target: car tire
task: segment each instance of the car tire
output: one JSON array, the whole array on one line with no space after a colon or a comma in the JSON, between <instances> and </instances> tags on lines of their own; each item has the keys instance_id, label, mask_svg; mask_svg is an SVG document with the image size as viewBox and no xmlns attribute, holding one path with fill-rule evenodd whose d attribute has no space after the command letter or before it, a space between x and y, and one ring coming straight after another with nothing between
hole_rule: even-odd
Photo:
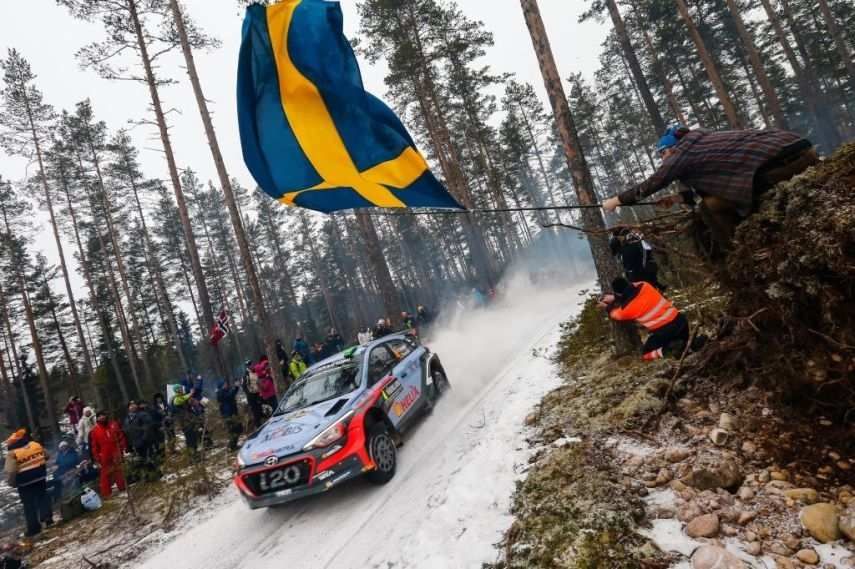
<instances>
[{"instance_id":1,"label":"car tire","mask_svg":"<svg viewBox=\"0 0 855 569\"><path fill-rule=\"evenodd\" d=\"M397 464L397 450L395 441L388 427L383 423L379 423L372 426L369 430L366 445L369 456L375 465L375 469L368 472L366 476L371 483L381 485L390 481L395 475Z\"/></svg>"},{"instance_id":2,"label":"car tire","mask_svg":"<svg viewBox=\"0 0 855 569\"><path fill-rule=\"evenodd\" d=\"M433 384L434 401L438 400L444 392L451 388L451 386L445 374L442 370L436 369L431 372Z\"/></svg>"}]
</instances>

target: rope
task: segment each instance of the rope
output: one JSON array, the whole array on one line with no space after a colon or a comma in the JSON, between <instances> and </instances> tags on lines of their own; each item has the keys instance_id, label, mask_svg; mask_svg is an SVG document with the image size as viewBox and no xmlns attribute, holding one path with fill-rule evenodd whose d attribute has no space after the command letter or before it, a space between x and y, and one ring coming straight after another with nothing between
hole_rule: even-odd
<instances>
[{"instance_id":1,"label":"rope","mask_svg":"<svg viewBox=\"0 0 855 569\"><path fill-rule=\"evenodd\" d=\"M398 211L387 213L370 213L367 215L376 216L408 216L431 215L451 215L474 214L506 213L519 212L548 211L564 210L587 209L599 209L603 207L601 203L594 204L555 206L503 208L487 208L455 210L451 209L435 209L427 211ZM630 207L651 206L656 204L647 202L640 203L621 205L621 207Z\"/></svg>"}]
</instances>

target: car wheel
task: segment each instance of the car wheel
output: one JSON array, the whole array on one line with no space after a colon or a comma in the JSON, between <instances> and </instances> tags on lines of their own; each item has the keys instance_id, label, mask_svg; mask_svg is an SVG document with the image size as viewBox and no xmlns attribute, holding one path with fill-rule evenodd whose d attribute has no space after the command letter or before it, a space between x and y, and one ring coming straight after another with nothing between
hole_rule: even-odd
<instances>
[{"instance_id":1,"label":"car wheel","mask_svg":"<svg viewBox=\"0 0 855 569\"><path fill-rule=\"evenodd\" d=\"M375 484L384 484L391 480L395 474L397 463L397 451L396 444L387 426L381 422L372 426L369 430L369 434L366 446L370 457L375 465L375 469L367 473L367 477L369 481Z\"/></svg>"},{"instance_id":2,"label":"car wheel","mask_svg":"<svg viewBox=\"0 0 855 569\"><path fill-rule=\"evenodd\" d=\"M446 391L451 387L447 378L443 371L437 369L432 371L431 374L433 382L434 400L436 400Z\"/></svg>"}]
</instances>

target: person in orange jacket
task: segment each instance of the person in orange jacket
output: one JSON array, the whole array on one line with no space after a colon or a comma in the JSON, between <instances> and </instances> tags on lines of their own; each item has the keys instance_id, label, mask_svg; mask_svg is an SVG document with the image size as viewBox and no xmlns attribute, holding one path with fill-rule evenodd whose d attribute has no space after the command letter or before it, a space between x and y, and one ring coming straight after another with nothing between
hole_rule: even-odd
<instances>
[{"instance_id":1,"label":"person in orange jacket","mask_svg":"<svg viewBox=\"0 0 855 569\"><path fill-rule=\"evenodd\" d=\"M125 490L126 486L121 464L123 454L124 434L109 423L107 413L101 410L97 415L96 424L90 435L91 453L93 459L99 464L100 470L99 488L101 496L106 499L111 496L113 483L121 491Z\"/></svg>"},{"instance_id":2,"label":"person in orange jacket","mask_svg":"<svg viewBox=\"0 0 855 569\"><path fill-rule=\"evenodd\" d=\"M618 321L634 321L648 330L649 334L642 348L642 360L650 361L673 355L681 356L689 340L690 330L688 319L665 297L651 284L643 281L632 283L623 278L617 278L612 283L613 294L606 294L599 303L600 307L606 309L611 319Z\"/></svg>"}]
</instances>

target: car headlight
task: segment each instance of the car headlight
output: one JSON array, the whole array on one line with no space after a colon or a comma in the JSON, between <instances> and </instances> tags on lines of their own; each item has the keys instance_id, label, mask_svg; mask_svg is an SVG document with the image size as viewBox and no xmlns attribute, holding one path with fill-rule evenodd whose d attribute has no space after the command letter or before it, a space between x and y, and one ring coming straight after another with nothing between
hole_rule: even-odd
<instances>
[{"instance_id":1,"label":"car headlight","mask_svg":"<svg viewBox=\"0 0 855 569\"><path fill-rule=\"evenodd\" d=\"M240 468L242 468L246 466L246 464L240 453L236 456L236 457L235 461L237 466Z\"/></svg>"},{"instance_id":2,"label":"car headlight","mask_svg":"<svg viewBox=\"0 0 855 569\"><path fill-rule=\"evenodd\" d=\"M320 448L328 447L346 436L350 420L354 414L354 411L350 411L311 440L303 449L305 451Z\"/></svg>"}]
</instances>

